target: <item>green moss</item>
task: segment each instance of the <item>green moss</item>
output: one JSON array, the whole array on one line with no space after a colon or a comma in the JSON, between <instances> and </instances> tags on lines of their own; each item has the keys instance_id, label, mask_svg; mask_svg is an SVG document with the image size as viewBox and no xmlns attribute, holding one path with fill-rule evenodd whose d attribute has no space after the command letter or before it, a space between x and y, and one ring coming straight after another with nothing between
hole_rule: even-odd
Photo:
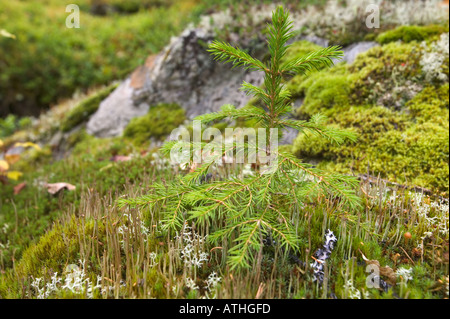
<instances>
[{"instance_id":1,"label":"green moss","mask_svg":"<svg viewBox=\"0 0 450 319\"><path fill-rule=\"evenodd\" d=\"M113 0L109 2L109 6L110 5L117 11L121 13L125 13L127 14L139 12L140 10L144 10L153 7L168 7L172 5L174 1L170 0Z\"/></svg>"},{"instance_id":2,"label":"green moss","mask_svg":"<svg viewBox=\"0 0 450 319\"><path fill-rule=\"evenodd\" d=\"M69 142L72 147L73 145L72 156L76 158L87 159L92 159L103 160L108 159L112 156L117 155L126 155L137 151L136 147L121 137L101 138L97 138L86 133L86 130L81 130L69 137Z\"/></svg>"},{"instance_id":3,"label":"green moss","mask_svg":"<svg viewBox=\"0 0 450 319\"><path fill-rule=\"evenodd\" d=\"M134 144L141 145L149 141L151 137L162 140L171 133L171 131L183 123L185 119L185 111L178 104L160 104L150 108L149 112L144 116L132 119L124 131L124 136L133 140Z\"/></svg>"},{"instance_id":4,"label":"green moss","mask_svg":"<svg viewBox=\"0 0 450 319\"><path fill-rule=\"evenodd\" d=\"M333 107L338 106L345 107L349 105L351 92L351 81L349 69L345 64L338 64L330 70L315 72L309 75L302 75L296 76L286 82L286 86L294 99L298 98L303 99L303 104L295 111L297 116L301 118L307 118L319 112L329 115L333 113Z\"/></svg>"},{"instance_id":5,"label":"green moss","mask_svg":"<svg viewBox=\"0 0 450 319\"><path fill-rule=\"evenodd\" d=\"M302 106L300 107L299 112L311 116L316 113L320 112L329 115L337 111L336 108L346 108L349 104L350 86L348 75L318 73L309 78L300 85L299 90L300 92L304 92L305 98Z\"/></svg>"},{"instance_id":6,"label":"green moss","mask_svg":"<svg viewBox=\"0 0 450 319\"><path fill-rule=\"evenodd\" d=\"M344 127L358 134L358 145L362 144L366 145L391 130L405 128L406 122L405 116L399 116L394 112L383 107L352 107L341 113L337 114L331 122L331 126ZM306 136L301 133L294 142L294 151L297 156L304 158L312 158L328 160L341 160L352 156L356 158L364 156L363 152L356 152L353 144L347 144L339 147L331 145L326 139L319 136Z\"/></svg>"},{"instance_id":7,"label":"green moss","mask_svg":"<svg viewBox=\"0 0 450 319\"><path fill-rule=\"evenodd\" d=\"M432 121L443 126L448 125L449 103L449 84L447 83L437 88L432 86L426 88L406 104L406 106L411 114L417 121L421 123L429 121Z\"/></svg>"},{"instance_id":8,"label":"green moss","mask_svg":"<svg viewBox=\"0 0 450 319\"><path fill-rule=\"evenodd\" d=\"M117 84L113 84L90 96L81 102L74 108L71 110L63 122L61 126L62 131L65 132L69 131L76 126L88 120L91 115L96 112L100 104L104 99L110 95L113 90L117 87Z\"/></svg>"},{"instance_id":9,"label":"green moss","mask_svg":"<svg viewBox=\"0 0 450 319\"><path fill-rule=\"evenodd\" d=\"M429 25L425 26L400 26L395 29L384 32L379 35L376 39L377 43L384 44L401 40L406 43L414 41L418 41L431 40L437 36L445 32L449 31L448 25Z\"/></svg>"},{"instance_id":10,"label":"green moss","mask_svg":"<svg viewBox=\"0 0 450 319\"><path fill-rule=\"evenodd\" d=\"M374 171L382 172L384 176L388 176L404 182L410 181L412 184L441 190L442 191L448 191L448 177L449 173L448 166L448 128L440 127L432 123L424 123L409 127L405 132L393 131L388 132L381 138L372 144L372 148L368 151L368 155L372 158L376 158L371 165Z\"/></svg>"},{"instance_id":11,"label":"green moss","mask_svg":"<svg viewBox=\"0 0 450 319\"><path fill-rule=\"evenodd\" d=\"M81 230L74 218L72 221L64 226L57 224L47 233L40 238L38 243L29 247L24 253L22 258L16 268L17 273L25 278L32 276L36 278L47 274L49 270L60 273L64 270L64 266L68 264L71 260L76 260L79 251L78 234Z\"/></svg>"}]
</instances>

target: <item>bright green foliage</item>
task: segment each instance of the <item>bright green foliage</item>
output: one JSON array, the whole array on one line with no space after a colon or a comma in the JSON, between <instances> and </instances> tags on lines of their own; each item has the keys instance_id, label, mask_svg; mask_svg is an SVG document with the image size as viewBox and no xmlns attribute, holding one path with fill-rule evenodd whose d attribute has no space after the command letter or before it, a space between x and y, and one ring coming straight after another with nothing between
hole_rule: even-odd
<instances>
[{"instance_id":1,"label":"bright green foliage","mask_svg":"<svg viewBox=\"0 0 450 319\"><path fill-rule=\"evenodd\" d=\"M445 32L449 31L448 25L429 25L425 26L400 26L395 29L384 32L378 35L376 41L381 44L385 44L401 40L405 43L408 43L414 41L418 41L431 40L437 36Z\"/></svg>"},{"instance_id":2,"label":"bright green foliage","mask_svg":"<svg viewBox=\"0 0 450 319\"><path fill-rule=\"evenodd\" d=\"M167 136L176 128L184 122L185 118L185 111L178 104L160 104L151 107L148 113L144 116L132 119L124 131L124 136L133 139L136 144L140 145L149 141L152 137L156 139L163 139Z\"/></svg>"},{"instance_id":3,"label":"bright green foliage","mask_svg":"<svg viewBox=\"0 0 450 319\"><path fill-rule=\"evenodd\" d=\"M289 60L295 59L296 58L305 56L311 52L316 51L323 48L320 46L305 40L301 40L303 41L298 41L293 43L289 48L286 53L286 54L283 58L283 62ZM298 92L298 87L302 84L306 77L305 75L299 74L289 79L289 80L286 84L286 88L290 91L293 98L300 94Z\"/></svg>"},{"instance_id":4,"label":"bright green foliage","mask_svg":"<svg viewBox=\"0 0 450 319\"><path fill-rule=\"evenodd\" d=\"M73 109L69 113L61 125L61 130L64 132L70 131L71 129L84 122L88 120L91 115L96 112L100 104L117 86L117 84L113 84L93 95L87 98L81 102Z\"/></svg>"},{"instance_id":5,"label":"bright green foliage","mask_svg":"<svg viewBox=\"0 0 450 319\"><path fill-rule=\"evenodd\" d=\"M169 184L155 184L152 191L147 195L133 199L119 199L120 205L160 207L164 229L180 229L186 220L192 220L200 227L209 227L209 239L215 244L228 239L228 262L232 268L242 269L251 267L256 257L256 252L262 251L262 237L269 234L283 248L298 250L301 240L297 235L296 222L304 203L316 201L321 196L340 197L340 204L352 209L358 207L359 201L353 190L357 183L352 177L320 171L310 165L302 163L291 154L270 150L278 159L271 170L264 173L259 171L251 177L235 178L199 183L203 176L214 169L215 160L230 152L245 152L249 144L241 145L233 143L224 147L219 144L221 151L207 159L197 169ZM325 127L323 116L317 115L306 121L291 120L282 117L291 111L290 94L282 84L284 75L299 73L308 73L312 70L332 65L332 58L340 58L342 54L338 47L331 47L318 50L296 59L283 61L289 47L288 42L292 37L292 25L284 8L280 7L273 12L272 23L268 28L268 42L270 57L267 64L255 59L248 54L228 44L216 41L210 45L210 51L216 59L247 68L264 72L264 88L260 88L244 82L241 89L262 101L263 106L250 106L240 109L230 105L223 106L221 111L200 116L196 118L206 124L210 122L230 118L254 119L262 127L267 129L276 128L282 131L287 127L292 127L301 132L306 132L322 136L337 144L342 144L346 139L354 140L353 134ZM178 142L174 141L165 144L162 150L168 153ZM189 142L191 157L199 145Z\"/></svg>"}]
</instances>

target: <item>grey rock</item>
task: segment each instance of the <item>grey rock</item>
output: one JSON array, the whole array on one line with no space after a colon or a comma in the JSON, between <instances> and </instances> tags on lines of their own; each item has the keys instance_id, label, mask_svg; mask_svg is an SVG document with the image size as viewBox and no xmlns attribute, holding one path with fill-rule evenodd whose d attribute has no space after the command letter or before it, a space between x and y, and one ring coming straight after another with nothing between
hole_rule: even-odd
<instances>
[{"instance_id":1,"label":"grey rock","mask_svg":"<svg viewBox=\"0 0 450 319\"><path fill-rule=\"evenodd\" d=\"M22 146L14 146L10 148L5 152L5 155L18 155L22 154L25 150L26 149Z\"/></svg>"},{"instance_id":2,"label":"grey rock","mask_svg":"<svg viewBox=\"0 0 450 319\"><path fill-rule=\"evenodd\" d=\"M293 102L292 107L293 105L293 113L295 113L303 104L304 100L303 96L302 98L296 98Z\"/></svg>"}]
</instances>

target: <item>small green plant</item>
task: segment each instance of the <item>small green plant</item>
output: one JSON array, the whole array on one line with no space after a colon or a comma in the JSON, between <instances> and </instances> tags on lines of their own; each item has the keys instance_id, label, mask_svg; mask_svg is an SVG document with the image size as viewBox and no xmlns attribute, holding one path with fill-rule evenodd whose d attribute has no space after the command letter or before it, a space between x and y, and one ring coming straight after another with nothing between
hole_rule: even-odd
<instances>
[{"instance_id":1,"label":"small green plant","mask_svg":"<svg viewBox=\"0 0 450 319\"><path fill-rule=\"evenodd\" d=\"M315 202L324 197L338 199L338 208L355 209L359 206L359 200L354 191L358 181L351 177L318 170L311 165L303 163L290 153L278 151L268 147L264 150L266 155L277 159L269 170L257 170L249 176L239 179L232 176L213 181L204 178L215 168L217 161L227 154L243 152L248 155L250 142L239 144L234 142L221 147L219 153L209 157L197 168L185 176L179 176L173 183L155 184L149 194L135 198L118 200L121 206L161 208L163 226L167 230L180 230L186 221L193 222L200 228L209 232L208 239L213 243L228 246L228 264L234 269L250 268L263 248L263 239L268 235L282 248L297 251L300 247L301 239L297 234L297 229L305 204ZM241 89L262 101L262 106L249 106L239 109L231 105L225 105L220 112L203 115L195 118L205 124L227 118L236 119L255 120L258 126L266 129L266 145L269 144L269 132L276 128L280 133L287 128L293 128L303 133L323 136L332 142L340 144L346 140L355 140L355 136L348 132L331 129L323 126L324 116L316 115L308 121L302 121L286 118L291 111L290 94L282 84L285 77L333 65L333 59L342 57L342 51L336 46L320 49L302 57L284 61L283 59L289 47L288 42L293 36L289 13L279 6L273 13L272 24L268 28L268 44L270 59L267 64L255 59L245 52L226 43L215 41L210 45L210 51L217 60L231 63L236 67L240 66L265 73L263 89L244 82ZM204 143L189 142L190 158L193 162L194 155ZM181 141L172 141L165 144L162 149L167 155Z\"/></svg>"}]
</instances>

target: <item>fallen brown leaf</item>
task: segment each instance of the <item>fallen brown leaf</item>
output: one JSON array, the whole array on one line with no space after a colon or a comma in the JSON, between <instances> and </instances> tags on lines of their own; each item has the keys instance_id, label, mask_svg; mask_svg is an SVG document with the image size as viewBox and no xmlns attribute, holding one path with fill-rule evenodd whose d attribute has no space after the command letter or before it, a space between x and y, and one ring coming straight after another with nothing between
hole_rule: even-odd
<instances>
[{"instance_id":1,"label":"fallen brown leaf","mask_svg":"<svg viewBox=\"0 0 450 319\"><path fill-rule=\"evenodd\" d=\"M22 182L24 183L21 183L17 185L13 188L14 192L14 195L16 195L20 193L26 186L27 185L26 182Z\"/></svg>"}]
</instances>

